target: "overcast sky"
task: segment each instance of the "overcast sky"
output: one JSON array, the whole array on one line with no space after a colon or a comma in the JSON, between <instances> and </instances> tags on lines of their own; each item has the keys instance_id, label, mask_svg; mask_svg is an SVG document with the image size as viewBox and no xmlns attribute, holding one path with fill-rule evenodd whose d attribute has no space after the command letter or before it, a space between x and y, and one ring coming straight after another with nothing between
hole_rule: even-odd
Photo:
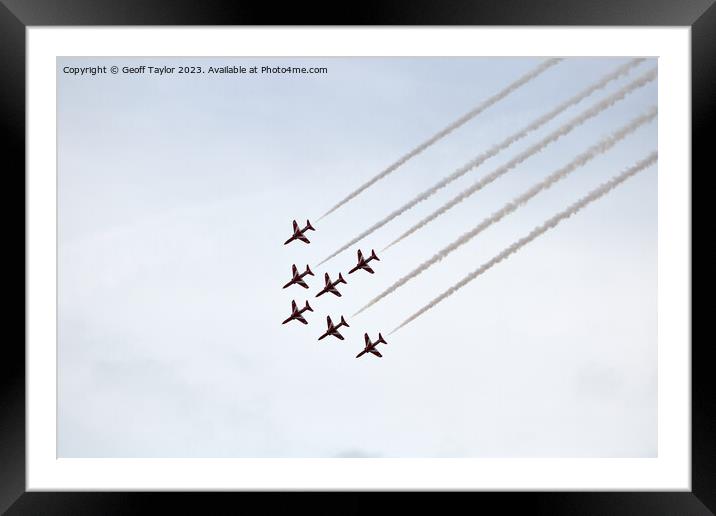
<instances>
[{"instance_id":1,"label":"overcast sky","mask_svg":"<svg viewBox=\"0 0 716 516\"><path fill-rule=\"evenodd\" d=\"M657 455L657 167L650 168L541 237L390 337L386 334L424 304L537 225L657 147L657 123L652 122L495 225L413 281L353 319L351 314L405 273L504 204L657 101L656 81L594 118L384 254L380 250L403 230L552 130L656 64L650 60L494 158L321 267L313 265L417 193L627 60L590 58L565 60L475 118L318 224L316 219L346 194L432 134L539 63L533 58L260 58L70 58L58 60L59 322L58 454L63 457L649 457ZM63 66L260 65L327 66L327 75L121 75L74 76L61 73ZM361 271L347 276L357 248L378 250L374 276ZM342 297L316 296L324 271L334 276L341 270L346 278ZM314 268L309 291L296 286L282 291L293 263ZM388 341L381 359L368 355L356 361L366 331L374 338L380 330ZM308 217L318 231L307 234L313 243L284 245L294 218L303 225ZM327 316L348 318L344 342L330 337L318 342ZM309 325L280 323L289 315L291 300L310 300Z\"/></svg>"}]
</instances>

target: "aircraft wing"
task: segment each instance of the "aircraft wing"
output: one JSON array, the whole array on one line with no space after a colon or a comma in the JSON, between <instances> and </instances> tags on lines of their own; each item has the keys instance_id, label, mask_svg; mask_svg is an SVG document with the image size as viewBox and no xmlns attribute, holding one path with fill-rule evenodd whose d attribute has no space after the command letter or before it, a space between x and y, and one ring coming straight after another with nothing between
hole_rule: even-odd
<instances>
[{"instance_id":1,"label":"aircraft wing","mask_svg":"<svg viewBox=\"0 0 716 516\"><path fill-rule=\"evenodd\" d=\"M367 334L364 335L366 346L369 346L371 343L369 338Z\"/></svg>"},{"instance_id":2,"label":"aircraft wing","mask_svg":"<svg viewBox=\"0 0 716 516\"><path fill-rule=\"evenodd\" d=\"M382 354L376 350L374 348L373 350L369 351L373 354L379 357L382 357Z\"/></svg>"},{"instance_id":3,"label":"aircraft wing","mask_svg":"<svg viewBox=\"0 0 716 516\"><path fill-rule=\"evenodd\" d=\"M339 297L342 297L341 293L335 288L332 286L328 287L327 286L328 291L334 294Z\"/></svg>"},{"instance_id":4,"label":"aircraft wing","mask_svg":"<svg viewBox=\"0 0 716 516\"><path fill-rule=\"evenodd\" d=\"M299 234L301 235L297 236L298 239L306 243L310 243L310 242L303 234Z\"/></svg>"},{"instance_id":5,"label":"aircraft wing","mask_svg":"<svg viewBox=\"0 0 716 516\"><path fill-rule=\"evenodd\" d=\"M336 332L332 334L338 338L338 339L343 340L344 340L344 338L340 333L336 331Z\"/></svg>"},{"instance_id":6,"label":"aircraft wing","mask_svg":"<svg viewBox=\"0 0 716 516\"><path fill-rule=\"evenodd\" d=\"M295 234L299 229L299 227L296 221L294 219L293 224L293 228Z\"/></svg>"},{"instance_id":7,"label":"aircraft wing","mask_svg":"<svg viewBox=\"0 0 716 516\"><path fill-rule=\"evenodd\" d=\"M301 279L300 278L296 280L295 283L305 288L309 288L307 284Z\"/></svg>"},{"instance_id":8,"label":"aircraft wing","mask_svg":"<svg viewBox=\"0 0 716 516\"><path fill-rule=\"evenodd\" d=\"M295 318L304 324L308 324L304 317L301 314L297 314Z\"/></svg>"},{"instance_id":9,"label":"aircraft wing","mask_svg":"<svg viewBox=\"0 0 716 516\"><path fill-rule=\"evenodd\" d=\"M369 265L365 264L362 267L363 269L372 274L374 273L374 271Z\"/></svg>"}]
</instances>

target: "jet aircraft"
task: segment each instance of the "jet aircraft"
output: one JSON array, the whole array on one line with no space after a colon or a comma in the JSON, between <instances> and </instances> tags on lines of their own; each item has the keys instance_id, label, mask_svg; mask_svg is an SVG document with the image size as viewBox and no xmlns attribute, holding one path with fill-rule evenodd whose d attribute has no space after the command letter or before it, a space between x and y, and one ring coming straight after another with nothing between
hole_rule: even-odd
<instances>
[{"instance_id":1,"label":"jet aircraft","mask_svg":"<svg viewBox=\"0 0 716 516\"><path fill-rule=\"evenodd\" d=\"M304 233L309 230L315 231L311 224L309 220L307 220L306 227L300 229L296 221L297 220L293 220L293 235L289 239L285 241L284 246L295 240L300 240L306 243L310 243L310 242Z\"/></svg>"},{"instance_id":2,"label":"jet aircraft","mask_svg":"<svg viewBox=\"0 0 716 516\"><path fill-rule=\"evenodd\" d=\"M284 289L294 284L297 284L307 289L309 288L308 286L302 278L308 275L314 275L307 264L306 266L306 271L300 274L295 264L292 264L292 279L282 287Z\"/></svg>"},{"instance_id":3,"label":"jet aircraft","mask_svg":"<svg viewBox=\"0 0 716 516\"><path fill-rule=\"evenodd\" d=\"M380 261L380 260L376 255L373 249L371 253L371 256L365 259L360 249L357 253L358 261L356 266L347 273L351 274L359 269L363 269L372 274L374 273L373 269L367 263L373 260Z\"/></svg>"},{"instance_id":4,"label":"jet aircraft","mask_svg":"<svg viewBox=\"0 0 716 516\"><path fill-rule=\"evenodd\" d=\"M334 336L341 340L344 340L344 337L337 331L341 326L349 327L348 323L347 323L342 315L340 322L335 326L330 317L331 316L327 316L327 326L328 328L326 332L317 339L320 340L330 335Z\"/></svg>"},{"instance_id":5,"label":"jet aircraft","mask_svg":"<svg viewBox=\"0 0 716 516\"><path fill-rule=\"evenodd\" d=\"M313 311L308 302L305 303L305 307L299 310L294 299L292 302L292 313L287 319L282 322L282 324L286 324L292 320L298 320L304 324L308 324L304 317L301 314L306 311Z\"/></svg>"},{"instance_id":6,"label":"jet aircraft","mask_svg":"<svg viewBox=\"0 0 716 516\"><path fill-rule=\"evenodd\" d=\"M339 297L343 295L335 288L338 284L342 283L346 284L347 283L340 272L338 278L335 282L331 282L328 272L327 274L326 272L324 277L325 283L325 287L315 296L318 297L325 293L329 292Z\"/></svg>"},{"instance_id":7,"label":"jet aircraft","mask_svg":"<svg viewBox=\"0 0 716 516\"><path fill-rule=\"evenodd\" d=\"M383 338L381 333L379 333L379 339L375 342L371 342L371 341L367 333L364 334L365 344L365 348L355 357L358 358L366 353L370 353L381 358L382 354L375 348L379 343L388 344Z\"/></svg>"}]
</instances>

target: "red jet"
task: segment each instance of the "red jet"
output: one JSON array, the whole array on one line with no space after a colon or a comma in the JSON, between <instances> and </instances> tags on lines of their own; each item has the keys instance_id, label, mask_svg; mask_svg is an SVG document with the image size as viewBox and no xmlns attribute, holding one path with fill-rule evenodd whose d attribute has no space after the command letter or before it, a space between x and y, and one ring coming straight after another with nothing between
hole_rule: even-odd
<instances>
[{"instance_id":1,"label":"red jet","mask_svg":"<svg viewBox=\"0 0 716 516\"><path fill-rule=\"evenodd\" d=\"M357 253L358 260L358 264L352 269L347 273L351 274L359 269L363 269L372 274L375 272L373 270L367 263L373 260L380 261L380 260L376 255L373 249L371 253L371 256L365 259L360 249Z\"/></svg>"},{"instance_id":2,"label":"red jet","mask_svg":"<svg viewBox=\"0 0 716 516\"><path fill-rule=\"evenodd\" d=\"M308 324L304 317L301 314L306 311L314 311L306 300L305 308L299 310L294 299L292 302L292 314L285 320L284 320L282 324L286 324L292 320L298 320L304 324Z\"/></svg>"},{"instance_id":3,"label":"red jet","mask_svg":"<svg viewBox=\"0 0 716 516\"><path fill-rule=\"evenodd\" d=\"M371 342L371 341L367 333L364 334L365 342L365 346L364 350L359 353L356 357L357 359L366 353L370 353L378 357L382 357L382 354L375 349L378 344L382 343L387 345L387 342L383 338L381 333L379 333L379 338L375 343Z\"/></svg>"},{"instance_id":4,"label":"red jet","mask_svg":"<svg viewBox=\"0 0 716 516\"><path fill-rule=\"evenodd\" d=\"M338 332L338 328L342 326L349 327L349 325L341 315L341 319L340 324L334 325L330 317L331 316L327 316L327 324L328 328L326 332L318 338L319 341L328 336L331 335L341 340L344 340L344 337Z\"/></svg>"},{"instance_id":5,"label":"red jet","mask_svg":"<svg viewBox=\"0 0 716 516\"><path fill-rule=\"evenodd\" d=\"M306 265L306 272L299 274L298 269L294 263L292 266L292 279L282 287L284 289L294 284L297 284L307 289L310 287L301 279L305 276L308 275L314 276L308 265Z\"/></svg>"},{"instance_id":6,"label":"red jet","mask_svg":"<svg viewBox=\"0 0 716 516\"><path fill-rule=\"evenodd\" d=\"M309 230L315 231L311 224L309 220L307 220L306 227L302 229L300 229L296 221L297 220L293 220L293 235L283 244L286 245L293 241L297 239L302 241L306 243L310 243L309 239L303 234Z\"/></svg>"},{"instance_id":7,"label":"red jet","mask_svg":"<svg viewBox=\"0 0 716 516\"><path fill-rule=\"evenodd\" d=\"M333 293L335 296L342 297L341 293L335 288L338 284L342 283L346 284L347 283L342 276L340 272L338 278L335 282L331 282L330 278L328 273L325 273L325 287L315 296L318 297L327 292Z\"/></svg>"}]
</instances>

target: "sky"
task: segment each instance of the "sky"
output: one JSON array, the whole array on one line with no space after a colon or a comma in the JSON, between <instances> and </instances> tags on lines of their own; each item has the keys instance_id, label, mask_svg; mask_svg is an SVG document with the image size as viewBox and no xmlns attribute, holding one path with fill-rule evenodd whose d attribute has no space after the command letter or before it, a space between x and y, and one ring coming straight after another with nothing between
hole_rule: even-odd
<instances>
[{"instance_id":1,"label":"sky","mask_svg":"<svg viewBox=\"0 0 716 516\"><path fill-rule=\"evenodd\" d=\"M558 63L411 160L319 223L315 221L339 200L421 142L541 62L533 58L58 58L58 456L63 457L655 457L657 448L657 167L650 167L527 246L388 338L388 333L416 310L551 216L657 148L656 121L641 128L360 315L350 316L386 287L525 190L657 102L655 80L543 150L385 253L379 251L412 224L571 118L657 64L652 58L355 245L318 268L314 265L376 221L496 143L620 65L626 58L570 58ZM72 75L61 72L65 66L323 66L327 74ZM379 252L374 276L362 271L349 275L357 248ZM325 271L336 277L340 270L347 280L340 297L316 297ZM314 224L310 245L297 242L284 246L293 219ZM356 360L365 331L374 339L380 330L386 339L381 358L368 355ZM348 319L344 342L330 337L319 342L327 317ZM311 264L310 289L284 288L294 263L302 270ZM300 306L309 299L308 325L284 324L294 298Z\"/></svg>"}]
</instances>

